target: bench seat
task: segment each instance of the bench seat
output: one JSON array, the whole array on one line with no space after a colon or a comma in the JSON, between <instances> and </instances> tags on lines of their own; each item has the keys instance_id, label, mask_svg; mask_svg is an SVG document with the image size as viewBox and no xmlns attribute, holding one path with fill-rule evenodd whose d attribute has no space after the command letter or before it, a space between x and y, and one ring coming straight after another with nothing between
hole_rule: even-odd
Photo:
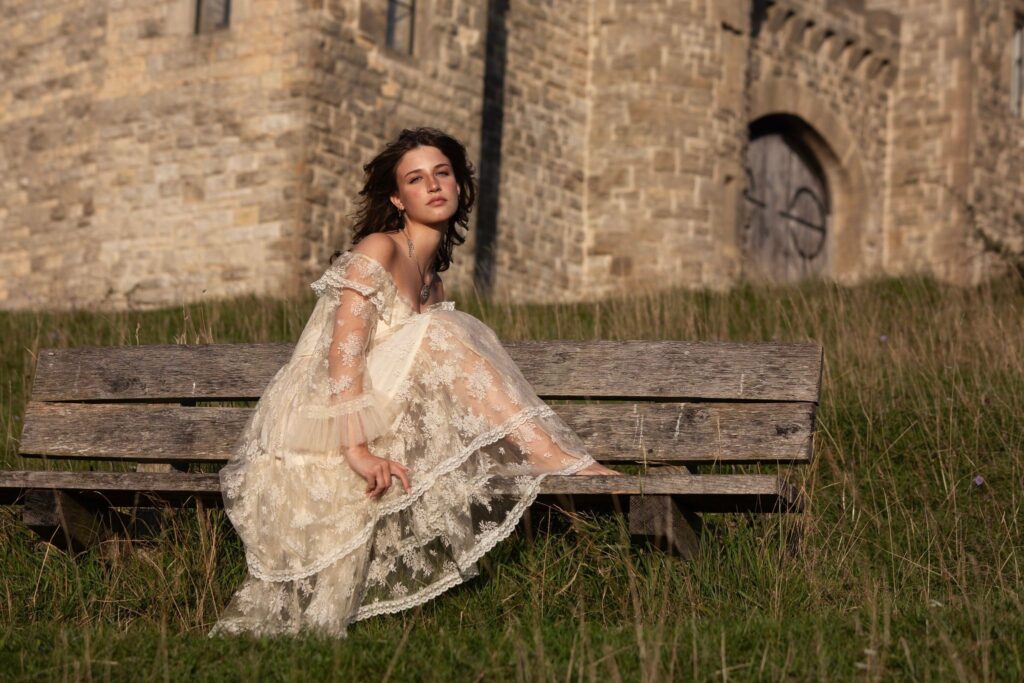
<instances>
[{"instance_id":1,"label":"bench seat","mask_svg":"<svg viewBox=\"0 0 1024 683\"><path fill-rule=\"evenodd\" d=\"M671 495L695 511L715 511L788 512L800 510L799 497L795 488L775 475L749 475L719 474L693 475L677 473L614 477L577 475L569 476L548 475L541 483L540 494L612 495ZM29 490L62 491L79 495L88 500L103 501L115 506L171 504L181 506L199 501L206 507L221 506L218 474L177 472L89 472L25 470L0 472L0 504L15 504ZM502 477L495 477L495 486L500 492Z\"/></svg>"},{"instance_id":2,"label":"bench seat","mask_svg":"<svg viewBox=\"0 0 1024 683\"><path fill-rule=\"evenodd\" d=\"M802 510L800 487L792 473L779 467L811 463L823 354L819 344L662 341L550 341L509 342L504 345L533 387L581 438L590 453L603 464L638 466L639 473L619 477L551 475L542 482L540 498L627 500L630 532L684 558L696 552L701 512L794 512ZM80 548L108 535L97 530L121 507L221 506L217 467L226 462L265 386L293 352L290 344L216 344L43 349L38 355L31 396L25 410L18 454L39 461L39 469L0 472L0 505L24 504L23 521L53 541ZM757 474L729 471L734 465L757 465ZM699 472L712 465L715 473Z\"/></svg>"}]
</instances>

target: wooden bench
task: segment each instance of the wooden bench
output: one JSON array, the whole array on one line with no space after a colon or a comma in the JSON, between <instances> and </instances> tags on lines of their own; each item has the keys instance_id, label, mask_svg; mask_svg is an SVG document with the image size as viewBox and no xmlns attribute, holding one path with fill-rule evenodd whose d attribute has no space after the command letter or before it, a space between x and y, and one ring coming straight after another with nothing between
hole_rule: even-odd
<instances>
[{"instance_id":1,"label":"wooden bench","mask_svg":"<svg viewBox=\"0 0 1024 683\"><path fill-rule=\"evenodd\" d=\"M698 550L701 511L795 511L801 508L799 491L783 474L699 473L700 466L760 463L775 466L810 462L822 364L822 348L815 344L654 341L553 341L507 342L506 347L535 389L581 437L594 457L607 464L640 464L640 474L625 477L551 476L544 480L540 499L608 498L613 490L628 498L629 531L683 558ZM59 469L0 472L0 504L23 504L23 521L49 541L70 549L83 549L125 528L134 508L220 506L219 481L214 467L226 461L253 408L199 404L257 400L273 374L291 357L292 344L171 345L45 349L40 352L19 446L20 455ZM68 470L66 460L115 461L103 471Z\"/></svg>"}]
</instances>

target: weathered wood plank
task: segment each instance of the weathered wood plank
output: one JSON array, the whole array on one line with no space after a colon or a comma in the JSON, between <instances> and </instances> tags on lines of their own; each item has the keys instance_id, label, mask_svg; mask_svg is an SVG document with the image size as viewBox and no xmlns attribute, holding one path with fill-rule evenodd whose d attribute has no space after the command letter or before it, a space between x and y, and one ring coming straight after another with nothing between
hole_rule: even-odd
<instances>
[{"instance_id":1,"label":"weathered wood plank","mask_svg":"<svg viewBox=\"0 0 1024 683\"><path fill-rule=\"evenodd\" d=\"M609 461L687 462L696 464L719 462L739 463L767 462L783 463L808 462L811 456L813 403L656 403L561 404L552 407L582 439L593 457ZM226 461L230 454L253 409L249 408L217 407L185 407L167 404L109 404L45 403L32 401L27 407L20 445L21 455L89 459L129 459L148 462Z\"/></svg>"},{"instance_id":2,"label":"weathered wood plank","mask_svg":"<svg viewBox=\"0 0 1024 683\"><path fill-rule=\"evenodd\" d=\"M32 401L26 406L25 419L19 449L22 456L36 456L91 459L130 459L142 462L205 461L226 461L251 412L251 408L205 407L187 407L159 404L107 404L41 403Z\"/></svg>"},{"instance_id":3,"label":"weathered wood plank","mask_svg":"<svg viewBox=\"0 0 1024 683\"><path fill-rule=\"evenodd\" d=\"M735 510L790 511L800 508L800 499L794 488L776 475L703 475L659 474L646 476L627 475L617 476L548 476L542 483L541 492L545 494L621 495L672 495L694 510ZM135 505L158 504L160 500L179 502L189 498L198 499L208 505L220 504L219 478L217 474L195 473L13 471L0 472L0 504L12 504L29 489L58 490L86 493L94 492L113 505ZM495 491L507 490L502 478L495 478ZM152 495L140 496L141 491Z\"/></svg>"},{"instance_id":4,"label":"weathered wood plank","mask_svg":"<svg viewBox=\"0 0 1024 683\"><path fill-rule=\"evenodd\" d=\"M575 397L680 400L818 401L823 351L818 344L749 343L672 341L585 341L553 340L506 343L505 347L541 398ZM211 345L164 345L44 349L40 352L31 397L37 401L79 401L88 400L129 401L242 400L258 398L276 371L290 358L293 344L219 344Z\"/></svg>"}]
</instances>

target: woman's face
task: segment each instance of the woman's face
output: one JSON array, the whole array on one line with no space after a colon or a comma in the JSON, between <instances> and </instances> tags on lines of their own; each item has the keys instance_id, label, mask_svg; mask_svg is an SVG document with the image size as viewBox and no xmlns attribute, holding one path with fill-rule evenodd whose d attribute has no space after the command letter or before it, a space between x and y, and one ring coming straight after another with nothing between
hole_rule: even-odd
<instances>
[{"instance_id":1,"label":"woman's face","mask_svg":"<svg viewBox=\"0 0 1024 683\"><path fill-rule=\"evenodd\" d=\"M448 221L458 209L459 188L450 161L438 148L431 146L421 146L410 150L403 155L396 168L397 191L390 199L398 209L403 209L411 221L441 229L446 229Z\"/></svg>"}]
</instances>

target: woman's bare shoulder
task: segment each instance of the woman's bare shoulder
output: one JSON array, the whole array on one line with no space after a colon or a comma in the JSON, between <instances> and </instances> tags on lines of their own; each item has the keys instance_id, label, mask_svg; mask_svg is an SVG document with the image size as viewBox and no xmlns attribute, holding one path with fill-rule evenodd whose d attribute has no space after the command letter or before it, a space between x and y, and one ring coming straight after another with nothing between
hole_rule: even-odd
<instances>
[{"instance_id":1,"label":"woman's bare shoulder","mask_svg":"<svg viewBox=\"0 0 1024 683\"><path fill-rule=\"evenodd\" d=\"M374 259L386 268L390 270L393 261L397 252L397 245L393 239L386 234L382 233L371 233L363 238L363 239L351 249L355 253L359 253Z\"/></svg>"}]
</instances>

